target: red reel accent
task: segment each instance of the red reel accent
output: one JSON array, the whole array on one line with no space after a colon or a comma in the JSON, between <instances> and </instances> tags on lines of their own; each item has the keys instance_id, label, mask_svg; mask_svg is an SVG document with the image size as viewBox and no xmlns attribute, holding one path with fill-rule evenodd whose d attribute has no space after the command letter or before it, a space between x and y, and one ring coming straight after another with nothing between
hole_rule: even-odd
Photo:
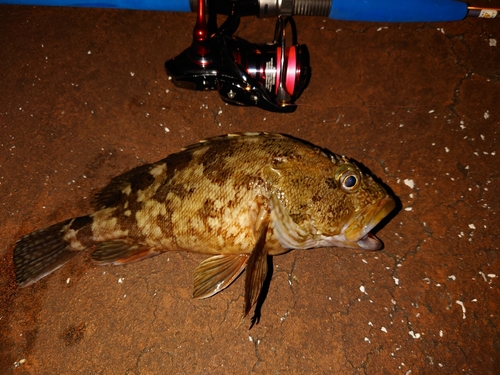
<instances>
[{"instance_id":1,"label":"red reel accent","mask_svg":"<svg viewBox=\"0 0 500 375\"><path fill-rule=\"evenodd\" d=\"M287 55L286 53L287 58L286 65L286 73L285 88L289 95L293 96L294 94L297 75L297 64L296 47L292 46L287 49Z\"/></svg>"}]
</instances>

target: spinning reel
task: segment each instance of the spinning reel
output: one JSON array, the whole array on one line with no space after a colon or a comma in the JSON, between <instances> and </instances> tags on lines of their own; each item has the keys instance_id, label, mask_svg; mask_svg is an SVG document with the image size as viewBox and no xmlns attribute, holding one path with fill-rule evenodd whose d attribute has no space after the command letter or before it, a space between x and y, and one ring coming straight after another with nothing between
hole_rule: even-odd
<instances>
[{"instance_id":1,"label":"spinning reel","mask_svg":"<svg viewBox=\"0 0 500 375\"><path fill-rule=\"evenodd\" d=\"M241 16L250 14L245 2L237 1L226 2L228 17L219 29L217 25L217 12L215 0L208 0L209 18L207 24L205 12L205 0L198 0L197 21L194 28L192 44L178 56L166 62L165 67L170 80L179 87L197 90L217 90L222 100L230 104L248 106L255 106L272 112L293 112L296 108L295 101L307 85L310 77L309 56L307 46L297 44L296 26L292 18L278 16L273 43L266 44L253 44L232 35L238 28ZM287 30L291 31L292 43L288 46L286 39Z\"/></svg>"}]
</instances>

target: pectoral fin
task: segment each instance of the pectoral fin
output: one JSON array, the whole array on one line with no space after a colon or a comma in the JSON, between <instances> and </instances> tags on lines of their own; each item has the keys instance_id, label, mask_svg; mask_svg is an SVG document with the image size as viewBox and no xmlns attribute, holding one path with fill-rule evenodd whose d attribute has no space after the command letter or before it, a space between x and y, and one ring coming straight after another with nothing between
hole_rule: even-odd
<instances>
[{"instance_id":1,"label":"pectoral fin","mask_svg":"<svg viewBox=\"0 0 500 375\"><path fill-rule=\"evenodd\" d=\"M113 240L100 243L92 254L93 261L100 265L112 264L119 265L138 261L160 254L158 250L145 245L136 243L130 240L125 239L121 240Z\"/></svg>"},{"instance_id":2,"label":"pectoral fin","mask_svg":"<svg viewBox=\"0 0 500 375\"><path fill-rule=\"evenodd\" d=\"M246 316L257 301L268 272L267 251L265 247L266 238L269 221L268 216L263 215L259 215L260 219L259 224L257 241L248 261L246 273L245 286L245 304L244 317Z\"/></svg>"},{"instance_id":3,"label":"pectoral fin","mask_svg":"<svg viewBox=\"0 0 500 375\"><path fill-rule=\"evenodd\" d=\"M230 255L219 255L211 257L200 263L194 272L194 285L193 298L197 298L200 299L209 297L221 291L231 284L245 268L249 257L247 254L232 254Z\"/></svg>"}]
</instances>

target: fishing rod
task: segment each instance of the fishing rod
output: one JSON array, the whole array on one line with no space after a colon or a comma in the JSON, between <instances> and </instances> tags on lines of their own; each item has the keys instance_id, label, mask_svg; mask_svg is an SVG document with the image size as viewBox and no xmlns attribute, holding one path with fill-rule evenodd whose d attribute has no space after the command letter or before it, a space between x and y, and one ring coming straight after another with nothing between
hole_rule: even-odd
<instances>
[{"instance_id":1,"label":"fishing rod","mask_svg":"<svg viewBox=\"0 0 500 375\"><path fill-rule=\"evenodd\" d=\"M426 22L459 21L467 17L488 18L500 17L500 8L495 8L468 6L465 2L453 0L323 0L236 0L242 4L244 9L244 15L254 15L260 17L303 15L327 17L331 19L353 21L386 22ZM179 12L197 12L197 0L0 0L0 4L8 4L42 6L88 7ZM216 11L220 14L227 14L235 0L217 0L215 4Z\"/></svg>"},{"instance_id":2,"label":"fishing rod","mask_svg":"<svg viewBox=\"0 0 500 375\"><path fill-rule=\"evenodd\" d=\"M485 8L468 6L465 2L452 0L407 0L401 1L387 0L265 0L239 0L247 10L248 15L255 15L263 17L303 15L310 16L321 16L337 20L379 22L424 22L457 21L467 17L488 18L495 18L500 13L500 8ZM228 14L227 10L230 6L231 0L217 0L215 4L216 12L220 14ZM196 11L196 0L190 0L190 10Z\"/></svg>"}]
</instances>

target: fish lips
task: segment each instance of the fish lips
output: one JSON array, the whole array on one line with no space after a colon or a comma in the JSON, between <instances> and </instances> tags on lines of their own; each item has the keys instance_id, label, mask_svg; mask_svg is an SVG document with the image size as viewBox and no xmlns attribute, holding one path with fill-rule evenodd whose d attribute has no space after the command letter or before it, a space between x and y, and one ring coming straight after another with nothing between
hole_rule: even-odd
<instances>
[{"instance_id":1,"label":"fish lips","mask_svg":"<svg viewBox=\"0 0 500 375\"><path fill-rule=\"evenodd\" d=\"M370 232L371 230L395 208L396 204L394 199L391 196L387 195L376 205L368 206L359 212L351 221L345 229L343 234L344 234L346 241L345 247L358 248L373 251L382 248L382 242Z\"/></svg>"}]
</instances>

